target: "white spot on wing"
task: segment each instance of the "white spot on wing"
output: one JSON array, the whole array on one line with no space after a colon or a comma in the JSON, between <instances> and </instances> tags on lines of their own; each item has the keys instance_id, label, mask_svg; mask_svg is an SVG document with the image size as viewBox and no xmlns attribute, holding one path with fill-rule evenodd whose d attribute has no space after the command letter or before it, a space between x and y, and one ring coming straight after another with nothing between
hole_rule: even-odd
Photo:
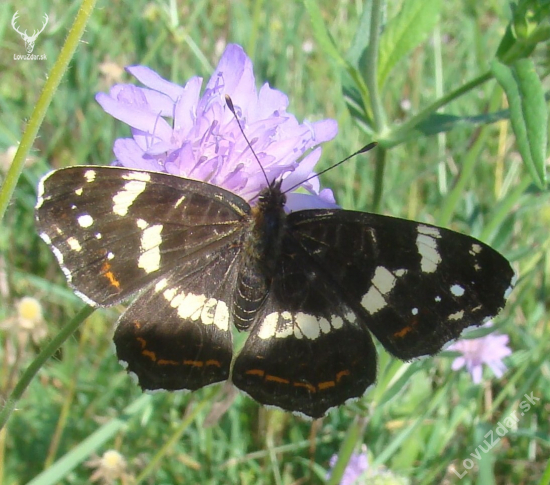
<instances>
[{"instance_id":1,"label":"white spot on wing","mask_svg":"<svg viewBox=\"0 0 550 485\"><path fill-rule=\"evenodd\" d=\"M184 202L186 198L186 197L184 194L183 196L179 198L174 206L174 208L178 208L180 204Z\"/></svg>"},{"instance_id":2,"label":"white spot on wing","mask_svg":"<svg viewBox=\"0 0 550 485\"><path fill-rule=\"evenodd\" d=\"M201 314L201 322L205 325L210 325L214 323L216 307L219 301L214 298L209 298L205 303L202 309Z\"/></svg>"},{"instance_id":3,"label":"white spot on wing","mask_svg":"<svg viewBox=\"0 0 550 485\"><path fill-rule=\"evenodd\" d=\"M223 301L219 300L216 307L214 318L214 324L221 330L225 331L229 330L229 310L227 304Z\"/></svg>"},{"instance_id":4,"label":"white spot on wing","mask_svg":"<svg viewBox=\"0 0 550 485\"><path fill-rule=\"evenodd\" d=\"M348 312L345 316L344 314L344 319L350 323L352 323L352 324L356 322L356 316L354 312ZM339 329L337 328L341 328L342 327L338 327L333 323L334 328Z\"/></svg>"},{"instance_id":5,"label":"white spot on wing","mask_svg":"<svg viewBox=\"0 0 550 485\"><path fill-rule=\"evenodd\" d=\"M131 172L123 175L122 178L126 180L138 181L149 182L150 180L150 175L146 172L139 172L133 171Z\"/></svg>"},{"instance_id":6,"label":"white spot on wing","mask_svg":"<svg viewBox=\"0 0 550 485\"><path fill-rule=\"evenodd\" d=\"M378 291L383 295L390 293L394 286L396 281L396 277L388 270L385 267L379 266L375 269L375 273L371 281Z\"/></svg>"},{"instance_id":7,"label":"white spot on wing","mask_svg":"<svg viewBox=\"0 0 550 485\"><path fill-rule=\"evenodd\" d=\"M330 332L332 328L330 323L329 322L326 318L321 317L319 320L319 324L321 332L324 334L326 334Z\"/></svg>"},{"instance_id":8,"label":"white spot on wing","mask_svg":"<svg viewBox=\"0 0 550 485\"><path fill-rule=\"evenodd\" d=\"M144 220L139 218L136 221L137 227L143 230L147 228L149 224Z\"/></svg>"},{"instance_id":9,"label":"white spot on wing","mask_svg":"<svg viewBox=\"0 0 550 485\"><path fill-rule=\"evenodd\" d=\"M168 283L166 278L163 278L156 283L155 288L155 292L157 292L157 293L161 291L165 288L166 288Z\"/></svg>"},{"instance_id":10,"label":"white spot on wing","mask_svg":"<svg viewBox=\"0 0 550 485\"><path fill-rule=\"evenodd\" d=\"M316 317L312 315L300 312L295 315L295 325L299 328L301 332L306 338L314 340L319 337L321 329L320 330L320 325Z\"/></svg>"},{"instance_id":11,"label":"white spot on wing","mask_svg":"<svg viewBox=\"0 0 550 485\"><path fill-rule=\"evenodd\" d=\"M94 181L96 177L96 172L97 171L89 169L91 170L87 170L84 174L84 178L85 177L87 182L89 183Z\"/></svg>"},{"instance_id":12,"label":"white spot on wing","mask_svg":"<svg viewBox=\"0 0 550 485\"><path fill-rule=\"evenodd\" d=\"M463 296L465 292L465 289L461 286L457 284L453 284L450 289L452 294L457 297Z\"/></svg>"},{"instance_id":13,"label":"white spot on wing","mask_svg":"<svg viewBox=\"0 0 550 485\"><path fill-rule=\"evenodd\" d=\"M422 271L428 273L432 273L436 271L438 265L442 261L437 248L437 242L436 238L440 237L439 229L422 225L418 225L418 235L416 241L418 251L421 257L421 262L420 262Z\"/></svg>"},{"instance_id":14,"label":"white spot on wing","mask_svg":"<svg viewBox=\"0 0 550 485\"><path fill-rule=\"evenodd\" d=\"M49 236L45 233L40 233L40 236L45 243L49 245L53 244Z\"/></svg>"},{"instance_id":15,"label":"white spot on wing","mask_svg":"<svg viewBox=\"0 0 550 485\"><path fill-rule=\"evenodd\" d=\"M141 239L141 249L142 253L139 258L138 263L138 267L143 269L148 273L158 270L160 266L160 259L161 259L159 246L162 241L161 233L164 225L154 225L144 229Z\"/></svg>"},{"instance_id":16,"label":"white spot on wing","mask_svg":"<svg viewBox=\"0 0 550 485\"><path fill-rule=\"evenodd\" d=\"M80 252L82 249L81 245L79 244L78 240L73 237L70 237L67 239L67 243L69 246L73 251Z\"/></svg>"},{"instance_id":17,"label":"white spot on wing","mask_svg":"<svg viewBox=\"0 0 550 485\"><path fill-rule=\"evenodd\" d=\"M364 295L361 301L361 304L366 311L371 315L376 313L387 305L386 301L378 289L374 285L369 288L368 292Z\"/></svg>"},{"instance_id":18,"label":"white spot on wing","mask_svg":"<svg viewBox=\"0 0 550 485\"><path fill-rule=\"evenodd\" d=\"M334 329L339 329L343 327L344 321L340 316L333 315L331 318L331 324ZM354 318L355 318L355 315L352 314ZM348 316L349 315L346 315L346 320Z\"/></svg>"},{"instance_id":19,"label":"white spot on wing","mask_svg":"<svg viewBox=\"0 0 550 485\"><path fill-rule=\"evenodd\" d=\"M421 224L420 224L417 229L418 232L422 234L428 235L434 238L438 238L442 236L439 229L435 227L428 226Z\"/></svg>"},{"instance_id":20,"label":"white spot on wing","mask_svg":"<svg viewBox=\"0 0 550 485\"><path fill-rule=\"evenodd\" d=\"M464 315L464 311L459 311L457 312L449 315L448 318L450 320L458 320L462 319Z\"/></svg>"},{"instance_id":21,"label":"white spot on wing","mask_svg":"<svg viewBox=\"0 0 550 485\"><path fill-rule=\"evenodd\" d=\"M82 214L84 215L80 215L77 219L78 224L83 228L87 228L93 225L94 221L94 219L88 214Z\"/></svg>"},{"instance_id":22,"label":"white spot on wing","mask_svg":"<svg viewBox=\"0 0 550 485\"><path fill-rule=\"evenodd\" d=\"M182 319L186 319L190 318L191 320L195 321L199 319L206 300L206 295L201 295L187 294L183 300L178 306L178 314Z\"/></svg>"},{"instance_id":23,"label":"white spot on wing","mask_svg":"<svg viewBox=\"0 0 550 485\"><path fill-rule=\"evenodd\" d=\"M474 243L475 244L472 244L470 253L471 255L475 255L481 252L482 248L482 246L478 244Z\"/></svg>"},{"instance_id":24,"label":"white spot on wing","mask_svg":"<svg viewBox=\"0 0 550 485\"><path fill-rule=\"evenodd\" d=\"M285 338L293 335L294 331L294 325L293 318L292 314L288 311L283 311L280 315L280 319L277 325L275 335L276 338Z\"/></svg>"},{"instance_id":25,"label":"white spot on wing","mask_svg":"<svg viewBox=\"0 0 550 485\"><path fill-rule=\"evenodd\" d=\"M75 189L74 193L76 194L74 195L81 196L83 192L83 188L81 187L77 189Z\"/></svg>"},{"instance_id":26,"label":"white spot on wing","mask_svg":"<svg viewBox=\"0 0 550 485\"><path fill-rule=\"evenodd\" d=\"M267 315L264 319L261 325L260 329L258 333L258 337L262 339L267 339L272 337L275 335L279 318L279 312L274 312Z\"/></svg>"},{"instance_id":27,"label":"white spot on wing","mask_svg":"<svg viewBox=\"0 0 550 485\"><path fill-rule=\"evenodd\" d=\"M149 179L149 174L138 174L141 175L147 175L147 180L140 179L136 177L137 179L132 179L125 184L121 191L118 192L113 198L113 212L118 215L123 216L127 214L129 208L140 194L146 189L146 183ZM123 176L123 178L128 178L128 176Z\"/></svg>"}]
</instances>

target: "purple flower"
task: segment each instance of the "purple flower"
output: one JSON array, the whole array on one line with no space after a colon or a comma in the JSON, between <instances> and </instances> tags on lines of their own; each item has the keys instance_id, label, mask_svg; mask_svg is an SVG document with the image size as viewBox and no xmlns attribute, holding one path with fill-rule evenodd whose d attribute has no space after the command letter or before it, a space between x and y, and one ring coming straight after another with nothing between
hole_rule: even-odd
<instances>
[{"instance_id":1,"label":"purple flower","mask_svg":"<svg viewBox=\"0 0 550 485\"><path fill-rule=\"evenodd\" d=\"M471 376L474 383L479 384L482 380L482 365L485 364L489 366L496 377L500 378L506 369L502 359L512 353L508 345L509 338L508 335L500 335L490 334L480 338L461 340L450 345L447 350L457 351L463 354L456 358L452 364L452 369L455 371L465 366Z\"/></svg>"},{"instance_id":2,"label":"purple flower","mask_svg":"<svg viewBox=\"0 0 550 485\"><path fill-rule=\"evenodd\" d=\"M350 458L339 485L352 485L358 483L357 479L366 472L369 467L367 452L362 453L353 453ZM333 454L329 462L331 469L327 475L327 479L331 476L332 470L337 462L338 456Z\"/></svg>"},{"instance_id":3,"label":"purple flower","mask_svg":"<svg viewBox=\"0 0 550 485\"><path fill-rule=\"evenodd\" d=\"M147 87L139 87L129 84L118 84L112 87L109 94L98 93L95 98L105 111L131 127L133 137L117 139L114 146L115 164L126 167L165 172L208 182L225 188L252 202L266 182L259 165L239 129L237 121L226 105L225 98L226 93L232 98L239 120L270 181L283 177L283 191L303 181L313 174L313 169L321 154L320 144L333 138L337 132L337 122L329 119L311 123L307 122L300 124L292 114L287 113L288 99L285 94L265 84L257 91L251 62L240 46L231 43L226 49L202 96L200 96L202 77L193 77L183 86L168 82L146 66L131 66L126 70ZM315 178L301 185L310 193L287 193L287 206L292 210L311 208L336 207L333 195L329 189L319 190L319 180Z\"/></svg>"}]
</instances>

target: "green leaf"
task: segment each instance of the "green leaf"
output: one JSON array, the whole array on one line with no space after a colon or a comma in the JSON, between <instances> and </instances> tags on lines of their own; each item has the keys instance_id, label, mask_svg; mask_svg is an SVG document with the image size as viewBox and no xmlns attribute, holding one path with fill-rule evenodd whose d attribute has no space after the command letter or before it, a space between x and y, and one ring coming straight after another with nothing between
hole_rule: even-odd
<instances>
[{"instance_id":1,"label":"green leaf","mask_svg":"<svg viewBox=\"0 0 550 485\"><path fill-rule=\"evenodd\" d=\"M448 132L454 129L467 126L471 129L472 127L489 124L509 118L509 110L502 110L497 112L470 116L459 116L450 114L438 113L433 113L425 120L418 124L415 128L414 136L418 136L417 130L425 136L429 136L444 132Z\"/></svg>"},{"instance_id":2,"label":"green leaf","mask_svg":"<svg viewBox=\"0 0 550 485\"><path fill-rule=\"evenodd\" d=\"M310 18L313 28L313 34L318 44L325 53L334 60L342 71L344 89L357 96L357 102L356 106L358 109L357 113L358 119L362 121L368 132L371 121L371 116L369 112L370 103L368 91L362 78L359 71L347 60L341 54L327 28L317 2L314 0L304 0L304 5Z\"/></svg>"},{"instance_id":3,"label":"green leaf","mask_svg":"<svg viewBox=\"0 0 550 485\"><path fill-rule=\"evenodd\" d=\"M495 60L491 63L491 69L497 80L505 91L509 105L512 128L516 137L518 149L530 175L537 186L541 189L545 188L547 180L545 163L547 148L548 120L548 108L545 100L543 88L531 59L519 59L509 66L502 64Z\"/></svg>"},{"instance_id":4,"label":"green leaf","mask_svg":"<svg viewBox=\"0 0 550 485\"><path fill-rule=\"evenodd\" d=\"M364 9L351 46L346 56L350 63L355 67L359 67L359 63L360 59L368 45L369 41L370 29L372 6L371 2L365 2Z\"/></svg>"},{"instance_id":5,"label":"green leaf","mask_svg":"<svg viewBox=\"0 0 550 485\"><path fill-rule=\"evenodd\" d=\"M421 43L433 29L437 22L441 7L441 0L408 0L403 2L403 6L399 14L388 22L380 39L378 85L383 86L389 74L396 64L409 52Z\"/></svg>"}]
</instances>

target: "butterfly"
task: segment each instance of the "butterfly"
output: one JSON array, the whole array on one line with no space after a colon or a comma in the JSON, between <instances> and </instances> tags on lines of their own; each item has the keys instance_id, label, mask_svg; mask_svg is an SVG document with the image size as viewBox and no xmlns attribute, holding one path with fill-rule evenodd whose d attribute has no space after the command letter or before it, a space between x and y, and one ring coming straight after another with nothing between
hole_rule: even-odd
<instances>
[{"instance_id":1,"label":"butterfly","mask_svg":"<svg viewBox=\"0 0 550 485\"><path fill-rule=\"evenodd\" d=\"M371 334L377 338L389 353L403 360L436 353L467 326L480 325L502 309L513 285L514 273L506 259L489 246L469 236L427 224L363 212L324 208L285 213L286 197L277 179L259 193L256 206L220 187L164 173L116 167L78 166L53 171L40 181L35 220L41 237L52 249L72 289L88 304L105 308L138 295L118 320L114 336L117 355L145 390L196 390L208 385L227 380L261 404L274 406L311 418L323 417L329 409L361 396L376 379L377 357ZM249 333L239 353L233 350L232 328Z\"/></svg>"}]
</instances>

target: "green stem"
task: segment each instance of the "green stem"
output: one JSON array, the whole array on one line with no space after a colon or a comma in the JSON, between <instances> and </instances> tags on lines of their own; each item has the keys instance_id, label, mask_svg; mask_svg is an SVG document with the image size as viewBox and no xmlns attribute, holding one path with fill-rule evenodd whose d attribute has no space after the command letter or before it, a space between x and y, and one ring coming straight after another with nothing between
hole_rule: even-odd
<instances>
[{"instance_id":1,"label":"green stem","mask_svg":"<svg viewBox=\"0 0 550 485\"><path fill-rule=\"evenodd\" d=\"M386 128L386 124L385 115L379 93L378 86L378 61L380 33L380 24L383 7L383 0L376 0L372 1L371 20L369 35L369 44L367 50L367 61L366 65L369 66L365 74L365 80L371 103L373 118L373 129L376 134L383 134ZM372 206L372 211L377 212L380 206L383 194L383 187L386 157L386 149L379 146L375 156L375 173L374 188Z\"/></svg>"},{"instance_id":2,"label":"green stem","mask_svg":"<svg viewBox=\"0 0 550 485\"><path fill-rule=\"evenodd\" d=\"M366 418L362 417L356 416L349 427L346 434L339 451L337 462L332 470L330 478L327 480L326 485L336 485L340 483L347 466L355 449L357 444L361 438L366 424Z\"/></svg>"},{"instance_id":3,"label":"green stem","mask_svg":"<svg viewBox=\"0 0 550 485\"><path fill-rule=\"evenodd\" d=\"M374 133L383 133L385 126L385 115L379 93L378 86L378 63L380 32L380 22L382 14L383 4L383 0L374 0L372 3L371 16L371 20L369 36L369 44L367 48L366 58L367 60L366 64L368 67L365 74L365 80L370 96L373 115Z\"/></svg>"},{"instance_id":4,"label":"green stem","mask_svg":"<svg viewBox=\"0 0 550 485\"><path fill-rule=\"evenodd\" d=\"M383 193L383 182L386 162L387 150L379 145L375 151L375 165L374 188L373 199L371 211L377 213L375 212L379 212Z\"/></svg>"},{"instance_id":5,"label":"green stem","mask_svg":"<svg viewBox=\"0 0 550 485\"><path fill-rule=\"evenodd\" d=\"M0 188L0 221L2 220L15 189L17 183L23 169L24 163L27 158L43 120L46 112L78 45L97 0L83 0L77 16L56 62L50 71L34 110L30 118L26 129L22 136L18 150L8 171L4 182Z\"/></svg>"},{"instance_id":6,"label":"green stem","mask_svg":"<svg viewBox=\"0 0 550 485\"><path fill-rule=\"evenodd\" d=\"M20 379L15 386L10 396L5 403L3 408L0 412L0 429L2 429L15 408L17 403L27 388L31 381L43 365L76 330L84 320L92 314L95 309L87 305L66 325L60 331L41 351L36 358L23 373Z\"/></svg>"}]
</instances>

